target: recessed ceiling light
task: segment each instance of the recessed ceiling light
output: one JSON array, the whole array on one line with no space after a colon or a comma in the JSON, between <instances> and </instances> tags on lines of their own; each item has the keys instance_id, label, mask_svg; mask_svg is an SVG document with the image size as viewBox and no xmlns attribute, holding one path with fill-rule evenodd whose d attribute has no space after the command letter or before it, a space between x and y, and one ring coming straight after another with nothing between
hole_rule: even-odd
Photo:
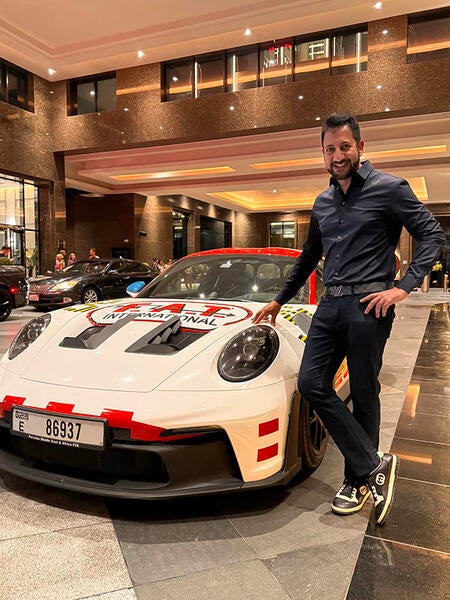
<instances>
[{"instance_id":1,"label":"recessed ceiling light","mask_svg":"<svg viewBox=\"0 0 450 600\"><path fill-rule=\"evenodd\" d=\"M230 111L234 111L235 109L236 108L232 105L230 105L229 108Z\"/></svg>"},{"instance_id":2,"label":"recessed ceiling light","mask_svg":"<svg viewBox=\"0 0 450 600\"><path fill-rule=\"evenodd\" d=\"M56 72L57 71L51 68L48 68L48 74L50 75L54 75Z\"/></svg>"},{"instance_id":3,"label":"recessed ceiling light","mask_svg":"<svg viewBox=\"0 0 450 600\"><path fill-rule=\"evenodd\" d=\"M90 90L89 94L92 96L95 96L95 91L94 90Z\"/></svg>"},{"instance_id":4,"label":"recessed ceiling light","mask_svg":"<svg viewBox=\"0 0 450 600\"><path fill-rule=\"evenodd\" d=\"M304 98L304 96L303 95L299 95L298 98L299 100L303 100Z\"/></svg>"},{"instance_id":5,"label":"recessed ceiling light","mask_svg":"<svg viewBox=\"0 0 450 600\"><path fill-rule=\"evenodd\" d=\"M252 33L251 29L247 27L244 32L245 37L246 36L250 36Z\"/></svg>"},{"instance_id":6,"label":"recessed ceiling light","mask_svg":"<svg viewBox=\"0 0 450 600\"><path fill-rule=\"evenodd\" d=\"M272 192L272 193L276 194L274 193L277 193L277 189L273 189Z\"/></svg>"},{"instance_id":7,"label":"recessed ceiling light","mask_svg":"<svg viewBox=\"0 0 450 600\"><path fill-rule=\"evenodd\" d=\"M378 2L380 1L377 2L372 6L376 9L381 9L382 7L382 2Z\"/></svg>"},{"instance_id":8,"label":"recessed ceiling light","mask_svg":"<svg viewBox=\"0 0 450 600\"><path fill-rule=\"evenodd\" d=\"M177 82L178 81L178 77L177 76L173 76L172 79L173 82Z\"/></svg>"},{"instance_id":9,"label":"recessed ceiling light","mask_svg":"<svg viewBox=\"0 0 450 600\"><path fill-rule=\"evenodd\" d=\"M316 121L320 121L321 119L321 117L320 116L316 116L315 119Z\"/></svg>"},{"instance_id":10,"label":"recessed ceiling light","mask_svg":"<svg viewBox=\"0 0 450 600\"><path fill-rule=\"evenodd\" d=\"M51 94L54 94L54 91L52 90L51 89L49 93Z\"/></svg>"},{"instance_id":11,"label":"recessed ceiling light","mask_svg":"<svg viewBox=\"0 0 450 600\"><path fill-rule=\"evenodd\" d=\"M389 112L390 110L389 106L388 108L387 106L385 109L385 112Z\"/></svg>"},{"instance_id":12,"label":"recessed ceiling light","mask_svg":"<svg viewBox=\"0 0 450 600\"><path fill-rule=\"evenodd\" d=\"M126 112L130 111L129 110L129 108L124 108L123 110Z\"/></svg>"},{"instance_id":13,"label":"recessed ceiling light","mask_svg":"<svg viewBox=\"0 0 450 600\"><path fill-rule=\"evenodd\" d=\"M388 33L388 31L389 30L386 29L382 30L382 34L385 35L389 34Z\"/></svg>"},{"instance_id":14,"label":"recessed ceiling light","mask_svg":"<svg viewBox=\"0 0 450 600\"><path fill-rule=\"evenodd\" d=\"M137 55L140 59L141 58L146 55L145 54L142 50L141 50L140 49L137 53Z\"/></svg>"},{"instance_id":15,"label":"recessed ceiling light","mask_svg":"<svg viewBox=\"0 0 450 600\"><path fill-rule=\"evenodd\" d=\"M383 85L380 84L376 85L376 89L379 90L383 89L382 88L382 86Z\"/></svg>"}]
</instances>

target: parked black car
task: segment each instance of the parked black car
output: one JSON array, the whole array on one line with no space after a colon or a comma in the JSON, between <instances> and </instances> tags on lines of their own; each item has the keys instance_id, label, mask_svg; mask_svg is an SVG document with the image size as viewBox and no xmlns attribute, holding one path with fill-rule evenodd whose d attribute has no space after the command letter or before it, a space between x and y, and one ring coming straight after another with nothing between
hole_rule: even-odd
<instances>
[{"instance_id":1,"label":"parked black car","mask_svg":"<svg viewBox=\"0 0 450 600\"><path fill-rule=\"evenodd\" d=\"M79 302L86 303L94 303L100 300L124 297L129 284L138 281L149 282L159 273L144 263L123 259L100 259L79 261L58 272L29 279L29 304L41 308L55 308Z\"/></svg>"},{"instance_id":2,"label":"parked black car","mask_svg":"<svg viewBox=\"0 0 450 600\"><path fill-rule=\"evenodd\" d=\"M21 266L11 265L0 265L0 321L6 320L9 316L12 309L26 305L27 288L25 268Z\"/></svg>"}]
</instances>

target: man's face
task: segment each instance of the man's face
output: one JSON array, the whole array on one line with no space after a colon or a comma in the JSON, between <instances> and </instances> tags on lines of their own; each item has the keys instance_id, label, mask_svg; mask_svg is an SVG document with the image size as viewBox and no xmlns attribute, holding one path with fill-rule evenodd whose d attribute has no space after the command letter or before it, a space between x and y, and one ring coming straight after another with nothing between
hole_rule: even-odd
<instances>
[{"instance_id":1,"label":"man's face","mask_svg":"<svg viewBox=\"0 0 450 600\"><path fill-rule=\"evenodd\" d=\"M326 169L336 180L342 180L349 179L355 171L359 168L360 160L360 156L364 148L364 142L361 140L358 144L354 139L350 128L347 125L336 129L330 130L325 133L322 150Z\"/></svg>"}]
</instances>

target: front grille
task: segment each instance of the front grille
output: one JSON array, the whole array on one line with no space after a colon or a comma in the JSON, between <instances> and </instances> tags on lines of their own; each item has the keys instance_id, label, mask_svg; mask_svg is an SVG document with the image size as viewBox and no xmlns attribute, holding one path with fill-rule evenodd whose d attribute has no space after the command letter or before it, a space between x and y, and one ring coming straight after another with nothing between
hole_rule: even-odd
<instances>
[{"instance_id":1,"label":"front grille","mask_svg":"<svg viewBox=\"0 0 450 600\"><path fill-rule=\"evenodd\" d=\"M142 442L129 439L127 430L109 429L108 439L113 440L102 450L65 447L22 437L11 434L10 428L5 420L0 422L0 448L22 458L27 467L65 478L71 478L113 486L122 481L145 483L156 488L172 483L186 485L207 481L241 479L240 471L230 443L224 431L218 430L191 438L172 442Z\"/></svg>"}]
</instances>

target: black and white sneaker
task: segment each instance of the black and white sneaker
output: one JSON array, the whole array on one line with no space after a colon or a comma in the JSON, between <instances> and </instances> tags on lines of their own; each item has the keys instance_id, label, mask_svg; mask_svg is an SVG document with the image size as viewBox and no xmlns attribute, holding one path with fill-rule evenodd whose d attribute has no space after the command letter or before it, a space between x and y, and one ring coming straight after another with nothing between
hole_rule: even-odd
<instances>
[{"instance_id":1,"label":"black and white sneaker","mask_svg":"<svg viewBox=\"0 0 450 600\"><path fill-rule=\"evenodd\" d=\"M331 505L332 511L338 514L345 515L355 513L361 510L370 495L370 490L365 484L357 484L347 479L345 479L342 486L338 491Z\"/></svg>"},{"instance_id":2,"label":"black and white sneaker","mask_svg":"<svg viewBox=\"0 0 450 600\"><path fill-rule=\"evenodd\" d=\"M398 456L385 453L381 455L379 466L368 476L368 485L372 494L375 504L375 517L377 525L382 525L391 511L394 494L394 490L399 463Z\"/></svg>"}]
</instances>

